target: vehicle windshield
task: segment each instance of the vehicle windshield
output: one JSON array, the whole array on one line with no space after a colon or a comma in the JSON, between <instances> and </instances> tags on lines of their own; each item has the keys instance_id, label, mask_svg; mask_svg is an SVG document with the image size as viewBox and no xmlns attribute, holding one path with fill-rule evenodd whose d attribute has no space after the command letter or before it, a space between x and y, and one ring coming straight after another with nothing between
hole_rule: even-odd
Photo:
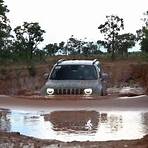
<instances>
[{"instance_id":1,"label":"vehicle windshield","mask_svg":"<svg viewBox=\"0 0 148 148\"><path fill-rule=\"evenodd\" d=\"M57 65L53 70L50 77L51 80L96 80L97 78L97 73L95 68L94 65Z\"/></svg>"}]
</instances>

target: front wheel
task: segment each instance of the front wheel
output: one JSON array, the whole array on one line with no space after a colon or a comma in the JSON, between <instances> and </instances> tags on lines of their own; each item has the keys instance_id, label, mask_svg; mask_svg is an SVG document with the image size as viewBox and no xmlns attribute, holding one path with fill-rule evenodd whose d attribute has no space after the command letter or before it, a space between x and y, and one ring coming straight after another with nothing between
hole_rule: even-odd
<instances>
[{"instance_id":1,"label":"front wheel","mask_svg":"<svg viewBox=\"0 0 148 148\"><path fill-rule=\"evenodd\" d=\"M107 92L105 90L101 89L101 91L100 95L102 96L106 96L107 94Z\"/></svg>"},{"instance_id":2,"label":"front wheel","mask_svg":"<svg viewBox=\"0 0 148 148\"><path fill-rule=\"evenodd\" d=\"M101 89L101 96L104 96L103 89Z\"/></svg>"}]
</instances>

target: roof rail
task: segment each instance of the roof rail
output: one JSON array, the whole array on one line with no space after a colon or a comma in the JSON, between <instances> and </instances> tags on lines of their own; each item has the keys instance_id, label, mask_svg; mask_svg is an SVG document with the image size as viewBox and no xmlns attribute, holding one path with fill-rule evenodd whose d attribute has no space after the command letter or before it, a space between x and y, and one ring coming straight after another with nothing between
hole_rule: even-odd
<instances>
[{"instance_id":1,"label":"roof rail","mask_svg":"<svg viewBox=\"0 0 148 148\"><path fill-rule=\"evenodd\" d=\"M95 63L96 62L99 60L95 59L94 59L93 62L94 65Z\"/></svg>"},{"instance_id":2,"label":"roof rail","mask_svg":"<svg viewBox=\"0 0 148 148\"><path fill-rule=\"evenodd\" d=\"M63 61L65 60L63 59L59 59L57 63L58 64L62 62Z\"/></svg>"}]
</instances>

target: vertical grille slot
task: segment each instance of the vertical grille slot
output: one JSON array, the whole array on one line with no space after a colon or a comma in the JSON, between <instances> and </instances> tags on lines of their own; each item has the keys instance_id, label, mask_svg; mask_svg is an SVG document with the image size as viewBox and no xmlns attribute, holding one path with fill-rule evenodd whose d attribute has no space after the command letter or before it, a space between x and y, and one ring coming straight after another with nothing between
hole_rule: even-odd
<instances>
[{"instance_id":1,"label":"vertical grille slot","mask_svg":"<svg viewBox=\"0 0 148 148\"><path fill-rule=\"evenodd\" d=\"M71 88L67 89L63 88L64 89L61 88L57 88L59 89L55 89L55 94L58 95L79 95L83 94L83 89Z\"/></svg>"}]
</instances>

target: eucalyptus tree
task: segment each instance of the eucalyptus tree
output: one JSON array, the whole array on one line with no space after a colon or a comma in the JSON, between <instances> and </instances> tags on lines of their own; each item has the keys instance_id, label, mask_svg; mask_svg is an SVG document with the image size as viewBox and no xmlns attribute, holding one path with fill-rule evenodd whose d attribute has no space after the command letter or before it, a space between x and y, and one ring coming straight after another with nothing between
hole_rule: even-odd
<instances>
[{"instance_id":1,"label":"eucalyptus tree","mask_svg":"<svg viewBox=\"0 0 148 148\"><path fill-rule=\"evenodd\" d=\"M141 43L140 41L141 46L141 50L148 53L148 11L147 11L143 14L144 16L142 19L144 23L144 25L141 30Z\"/></svg>"},{"instance_id":2,"label":"eucalyptus tree","mask_svg":"<svg viewBox=\"0 0 148 148\"><path fill-rule=\"evenodd\" d=\"M83 47L82 50L84 55L88 55L87 56L91 54L99 54L100 52L99 53L100 50L98 48L97 43L92 42L94 41L88 41L90 42L86 42Z\"/></svg>"},{"instance_id":3,"label":"eucalyptus tree","mask_svg":"<svg viewBox=\"0 0 148 148\"><path fill-rule=\"evenodd\" d=\"M38 45L44 40L43 37L43 33L44 35L45 31L41 29L41 28L38 22L33 23L23 22L25 23L21 26L17 26L14 30L15 34L15 40L14 45L16 48L16 49L22 56L25 55L25 60L26 58L27 62L31 62L31 61L33 57L33 53L38 49Z\"/></svg>"},{"instance_id":4,"label":"eucalyptus tree","mask_svg":"<svg viewBox=\"0 0 148 148\"><path fill-rule=\"evenodd\" d=\"M54 44L51 43L49 44L47 44L44 48L45 51L47 55L52 56L53 56L57 53L59 48L57 43L52 43Z\"/></svg>"},{"instance_id":5,"label":"eucalyptus tree","mask_svg":"<svg viewBox=\"0 0 148 148\"><path fill-rule=\"evenodd\" d=\"M144 23L144 24L142 28L142 29L137 30L137 40L140 41L141 49L142 51L148 53L148 11L146 11L143 15L145 16L141 19Z\"/></svg>"},{"instance_id":6,"label":"eucalyptus tree","mask_svg":"<svg viewBox=\"0 0 148 148\"><path fill-rule=\"evenodd\" d=\"M65 43L66 42L62 41L59 43L58 52L60 52L65 55L66 55Z\"/></svg>"},{"instance_id":7,"label":"eucalyptus tree","mask_svg":"<svg viewBox=\"0 0 148 148\"><path fill-rule=\"evenodd\" d=\"M9 20L6 15L9 11L6 5L5 5L3 0L0 0L0 55L1 59L4 55L5 58L7 51L8 53L8 49L7 48L10 42L9 38L11 37L10 32L11 32L11 28L9 22L10 24Z\"/></svg>"},{"instance_id":8,"label":"eucalyptus tree","mask_svg":"<svg viewBox=\"0 0 148 148\"><path fill-rule=\"evenodd\" d=\"M144 36L141 42L141 50L144 52L148 53L148 29L145 29L143 30Z\"/></svg>"},{"instance_id":9,"label":"eucalyptus tree","mask_svg":"<svg viewBox=\"0 0 148 148\"><path fill-rule=\"evenodd\" d=\"M72 35L68 40L66 44L66 47L65 47L67 51L67 55L70 54L76 54L74 55L78 54L82 54L83 52L83 48L84 44L85 44L87 43L83 40L79 39L76 38Z\"/></svg>"},{"instance_id":10,"label":"eucalyptus tree","mask_svg":"<svg viewBox=\"0 0 148 148\"><path fill-rule=\"evenodd\" d=\"M116 39L120 31L124 29L124 23L123 19L119 17L114 15L109 15L111 16L106 16L106 20L107 19L104 24L101 24L98 28L102 34L104 34L105 43L107 44L106 47L108 47L108 52L111 52L112 56L112 59L116 58L115 57L115 53L116 49L115 45Z\"/></svg>"},{"instance_id":11,"label":"eucalyptus tree","mask_svg":"<svg viewBox=\"0 0 148 148\"><path fill-rule=\"evenodd\" d=\"M134 45L135 47L136 37L134 34L130 33L126 33L124 34L118 35L116 41L115 45L117 48L117 52L123 56L125 55L128 56L128 49L133 47Z\"/></svg>"},{"instance_id":12,"label":"eucalyptus tree","mask_svg":"<svg viewBox=\"0 0 148 148\"><path fill-rule=\"evenodd\" d=\"M148 9L147 11L143 13L144 18L143 16L142 20L144 23L146 28L147 27L148 27ZM147 29L148 29L148 28L147 28Z\"/></svg>"}]
</instances>

